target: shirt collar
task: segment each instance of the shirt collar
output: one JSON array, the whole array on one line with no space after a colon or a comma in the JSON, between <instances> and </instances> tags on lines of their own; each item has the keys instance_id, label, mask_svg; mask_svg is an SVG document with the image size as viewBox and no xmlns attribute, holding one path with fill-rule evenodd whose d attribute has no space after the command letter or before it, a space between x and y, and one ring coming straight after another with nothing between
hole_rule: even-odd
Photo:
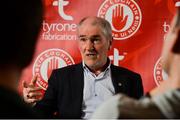
<instances>
[{"instance_id":1,"label":"shirt collar","mask_svg":"<svg viewBox=\"0 0 180 120\"><path fill-rule=\"evenodd\" d=\"M107 68L103 71L101 72L105 72L109 70L111 65L111 63L109 57L107 61L108 65ZM85 63L84 60L82 61L83 69L89 71L87 72L91 72Z\"/></svg>"}]
</instances>

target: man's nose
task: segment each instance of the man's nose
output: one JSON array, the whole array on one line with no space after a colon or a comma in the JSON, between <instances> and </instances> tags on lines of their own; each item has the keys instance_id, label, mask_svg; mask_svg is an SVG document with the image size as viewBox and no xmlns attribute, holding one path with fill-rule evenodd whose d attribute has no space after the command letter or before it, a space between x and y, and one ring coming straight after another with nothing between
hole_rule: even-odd
<instances>
[{"instance_id":1,"label":"man's nose","mask_svg":"<svg viewBox=\"0 0 180 120\"><path fill-rule=\"evenodd\" d=\"M94 43L89 39L88 38L86 45L88 50L89 49L93 49L94 47Z\"/></svg>"}]
</instances>

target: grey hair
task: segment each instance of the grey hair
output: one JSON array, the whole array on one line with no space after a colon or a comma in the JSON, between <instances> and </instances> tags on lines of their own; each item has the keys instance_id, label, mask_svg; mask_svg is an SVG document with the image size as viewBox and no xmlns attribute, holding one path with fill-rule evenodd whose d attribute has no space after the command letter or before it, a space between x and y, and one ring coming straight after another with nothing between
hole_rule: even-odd
<instances>
[{"instance_id":1,"label":"grey hair","mask_svg":"<svg viewBox=\"0 0 180 120\"><path fill-rule=\"evenodd\" d=\"M99 25L102 31L102 32L106 38L111 39L112 39L112 29L110 23L106 20L102 18L98 17L94 17L97 19L94 19L93 23L92 21L92 25ZM77 28L79 28L84 22L85 21L90 18L93 18L91 17L85 17L82 19L81 20L78 25Z\"/></svg>"}]
</instances>

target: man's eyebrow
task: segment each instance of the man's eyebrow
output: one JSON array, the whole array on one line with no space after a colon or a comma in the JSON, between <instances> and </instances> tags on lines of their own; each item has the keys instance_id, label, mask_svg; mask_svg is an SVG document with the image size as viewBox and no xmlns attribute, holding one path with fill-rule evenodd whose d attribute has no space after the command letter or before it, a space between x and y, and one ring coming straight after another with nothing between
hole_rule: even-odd
<instances>
[{"instance_id":1,"label":"man's eyebrow","mask_svg":"<svg viewBox=\"0 0 180 120\"><path fill-rule=\"evenodd\" d=\"M79 35L79 37L86 37L86 35Z\"/></svg>"},{"instance_id":2,"label":"man's eyebrow","mask_svg":"<svg viewBox=\"0 0 180 120\"><path fill-rule=\"evenodd\" d=\"M93 37L102 37L99 35L92 35L94 36L90 36Z\"/></svg>"}]
</instances>

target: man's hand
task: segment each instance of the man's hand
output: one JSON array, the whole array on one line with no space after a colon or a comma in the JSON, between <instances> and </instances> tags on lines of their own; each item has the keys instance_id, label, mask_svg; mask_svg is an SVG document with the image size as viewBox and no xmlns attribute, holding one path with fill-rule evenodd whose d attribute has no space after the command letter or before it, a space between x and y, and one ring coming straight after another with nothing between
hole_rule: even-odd
<instances>
[{"instance_id":1,"label":"man's hand","mask_svg":"<svg viewBox=\"0 0 180 120\"><path fill-rule=\"evenodd\" d=\"M43 95L43 94L39 91L43 89L41 88L36 86L37 76L38 75L34 76L29 84L28 85L26 81L23 81L22 86L23 84L23 95L24 101L28 103L29 104L33 105L38 101L42 99Z\"/></svg>"}]
</instances>

